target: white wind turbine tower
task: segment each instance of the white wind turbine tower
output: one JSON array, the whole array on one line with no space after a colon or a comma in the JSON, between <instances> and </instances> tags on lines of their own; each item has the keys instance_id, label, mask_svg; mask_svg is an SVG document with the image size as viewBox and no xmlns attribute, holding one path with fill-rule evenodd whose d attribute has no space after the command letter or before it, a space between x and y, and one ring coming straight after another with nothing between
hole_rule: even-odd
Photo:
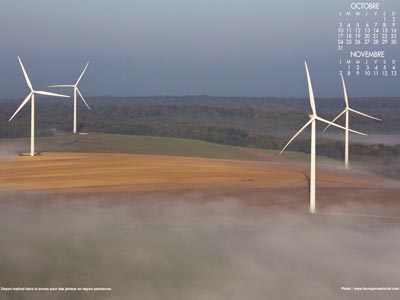
<instances>
[{"instance_id":1,"label":"white wind turbine tower","mask_svg":"<svg viewBox=\"0 0 400 300\"><path fill-rule=\"evenodd\" d=\"M318 116L316 110L313 90L309 72L307 62L305 62L305 66L306 70L309 94L310 105L313 113L309 116L310 120L293 136L283 148L279 154L280 156L291 142L304 130L311 124L311 150L310 173L310 212L315 214L316 210L316 200L315 196L316 188L316 121L318 121L346 130L346 128L331 122ZM366 134L349 129L349 131L362 135L366 135Z\"/></svg>"},{"instance_id":2,"label":"white wind turbine tower","mask_svg":"<svg viewBox=\"0 0 400 300\"><path fill-rule=\"evenodd\" d=\"M72 87L74 90L74 103L73 126L73 133L76 134L77 132L77 93L78 93L83 102L90 111L90 107L89 106L82 95L78 87L78 84L83 76L89 64L89 62L88 62L85 67L83 71L79 77L75 84L69 85L52 85L48 87L61 87L63 88L68 87Z\"/></svg>"},{"instance_id":3,"label":"white wind turbine tower","mask_svg":"<svg viewBox=\"0 0 400 300\"><path fill-rule=\"evenodd\" d=\"M345 169L348 170L349 164L349 113L352 112L359 115L382 122L382 120L378 118L374 117L353 109L349 107L349 104L347 91L344 79L343 74L341 74L342 85L343 85L344 96L346 108L331 121L334 122L340 118L344 113L345 115L345 129L346 127L345 134ZM324 130L324 133L330 126L329 124Z\"/></svg>"},{"instance_id":4,"label":"white wind turbine tower","mask_svg":"<svg viewBox=\"0 0 400 300\"><path fill-rule=\"evenodd\" d=\"M30 90L30 92L9 120L10 121L14 118L21 109L31 100L31 139L30 156L34 156L35 154L35 94L42 95L60 97L64 97L69 98L70 96L63 95L44 91L38 91L34 90L25 69L19 56L18 55L18 59L24 75L27 84Z\"/></svg>"}]
</instances>

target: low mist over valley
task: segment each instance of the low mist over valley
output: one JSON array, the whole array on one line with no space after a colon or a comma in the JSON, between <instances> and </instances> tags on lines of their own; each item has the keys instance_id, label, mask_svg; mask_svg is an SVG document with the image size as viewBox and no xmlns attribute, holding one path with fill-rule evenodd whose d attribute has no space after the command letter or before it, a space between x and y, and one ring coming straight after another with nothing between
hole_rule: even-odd
<instances>
[{"instance_id":1,"label":"low mist over valley","mask_svg":"<svg viewBox=\"0 0 400 300\"><path fill-rule=\"evenodd\" d=\"M398 287L399 270L397 260L399 250L400 219L354 216L366 208L365 204L348 202L330 207L332 214L311 216L305 210L285 209L279 204L267 208L253 203L271 202L275 196L278 203L292 202L291 196L267 193L233 194L211 194L193 191L182 193L117 194L69 195L30 195L3 193L0 197L0 237L2 244L0 251L0 286L43 287L105 287L113 290L100 292L26 292L16 291L0 292L1 299L124 299L129 298L152 299L267 299L271 298L290 299L304 298L315 299L396 299L398 291L375 292L343 291L341 287ZM343 213L353 211L353 216Z\"/></svg>"}]
</instances>

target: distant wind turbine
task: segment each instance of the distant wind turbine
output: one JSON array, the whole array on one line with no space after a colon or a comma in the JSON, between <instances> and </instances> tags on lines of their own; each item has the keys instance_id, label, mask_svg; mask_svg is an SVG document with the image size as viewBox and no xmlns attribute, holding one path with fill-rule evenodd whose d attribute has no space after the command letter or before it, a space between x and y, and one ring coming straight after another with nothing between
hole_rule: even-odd
<instances>
[{"instance_id":1,"label":"distant wind turbine","mask_svg":"<svg viewBox=\"0 0 400 300\"><path fill-rule=\"evenodd\" d=\"M311 124L311 147L310 170L310 212L315 214L316 210L316 199L315 195L316 189L316 121L318 121L337 127L341 129L346 130L346 128L331 122L318 116L316 110L313 90L309 72L307 62L305 62L305 66L307 77L310 105L313 113L309 116L310 120L293 136L283 148L279 154L280 156L291 142L304 130ZM366 135L366 134L349 129L347 130L362 135Z\"/></svg>"},{"instance_id":2,"label":"distant wind turbine","mask_svg":"<svg viewBox=\"0 0 400 300\"><path fill-rule=\"evenodd\" d=\"M345 83L343 76L343 74L341 74L341 78L343 87L345 103L346 105L345 109L332 120L333 123L339 119L344 113L345 115L345 129L346 127L345 134L345 169L348 170L349 166L349 112L352 112L362 116L382 122L382 120L378 118L374 117L353 109L349 107L349 104L347 91ZM329 124L324 130L324 133L330 126Z\"/></svg>"},{"instance_id":3,"label":"distant wind turbine","mask_svg":"<svg viewBox=\"0 0 400 300\"><path fill-rule=\"evenodd\" d=\"M78 93L83 102L89 110L91 109L85 100L80 91L78 87L78 84L83 76L89 64L89 62L88 62L85 67L83 71L79 77L75 84L69 85L52 85L48 87L59 87L63 88L68 87L72 87L74 90L74 105L73 124L73 133L76 134L77 132L77 93Z\"/></svg>"},{"instance_id":4,"label":"distant wind turbine","mask_svg":"<svg viewBox=\"0 0 400 300\"><path fill-rule=\"evenodd\" d=\"M31 100L31 141L30 156L34 156L35 154L35 100L35 94L42 95L60 97L64 97L69 98L70 96L52 93L45 91L35 91L33 88L26 71L19 56L18 55L18 59L24 75L27 84L30 90L30 92L9 120L9 122L13 119L22 108Z\"/></svg>"}]
</instances>

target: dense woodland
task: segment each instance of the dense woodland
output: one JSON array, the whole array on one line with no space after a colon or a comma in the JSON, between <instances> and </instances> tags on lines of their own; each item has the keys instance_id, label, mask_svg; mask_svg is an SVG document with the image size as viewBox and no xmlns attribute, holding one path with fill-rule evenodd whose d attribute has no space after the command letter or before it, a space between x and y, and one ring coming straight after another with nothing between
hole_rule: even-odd
<instances>
[{"instance_id":1,"label":"dense woodland","mask_svg":"<svg viewBox=\"0 0 400 300\"><path fill-rule=\"evenodd\" d=\"M258 147L272 149L280 149L291 135L295 133L308 119L309 104L307 99L248 98L195 96L171 97L152 97L118 98L105 96L86 99L93 109L89 111L79 102L79 131L190 138L204 140L223 144ZM351 107L383 119L384 123L368 120L354 115L351 119L351 128L369 133L390 134L400 134L400 99L386 98L382 99L351 99ZM71 130L72 122L72 100L38 98L36 102L37 135L49 135ZM400 139L397 146L351 144L351 159L362 162L367 160L375 171L390 177L400 178ZM30 132L30 111L29 107L23 109L11 124L7 121L20 104L21 100L0 100L0 138L28 136ZM317 99L317 105L321 116L332 120L344 107L343 99ZM343 143L323 139L322 133L318 141L318 154L336 158L343 158ZM309 152L309 136L304 134L291 145L291 150ZM320 132L323 127L318 127Z\"/></svg>"}]
</instances>

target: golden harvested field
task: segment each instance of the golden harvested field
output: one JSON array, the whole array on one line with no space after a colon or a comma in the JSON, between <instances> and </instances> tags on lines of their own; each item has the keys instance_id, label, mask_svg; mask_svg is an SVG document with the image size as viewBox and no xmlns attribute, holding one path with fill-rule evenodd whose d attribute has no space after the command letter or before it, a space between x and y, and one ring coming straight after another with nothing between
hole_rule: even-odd
<instances>
[{"instance_id":1,"label":"golden harvested field","mask_svg":"<svg viewBox=\"0 0 400 300\"><path fill-rule=\"evenodd\" d=\"M0 163L0 185L11 190L92 191L163 191L222 188L237 189L275 189L295 187L308 187L307 177L308 171L307 165L300 165L284 161L245 161L157 155L122 154L86 153L44 153L43 156L31 157L17 157L11 161ZM344 171L327 172L322 170L318 170L318 187L359 188L376 187L375 182L367 177L352 177L346 176Z\"/></svg>"}]
</instances>

